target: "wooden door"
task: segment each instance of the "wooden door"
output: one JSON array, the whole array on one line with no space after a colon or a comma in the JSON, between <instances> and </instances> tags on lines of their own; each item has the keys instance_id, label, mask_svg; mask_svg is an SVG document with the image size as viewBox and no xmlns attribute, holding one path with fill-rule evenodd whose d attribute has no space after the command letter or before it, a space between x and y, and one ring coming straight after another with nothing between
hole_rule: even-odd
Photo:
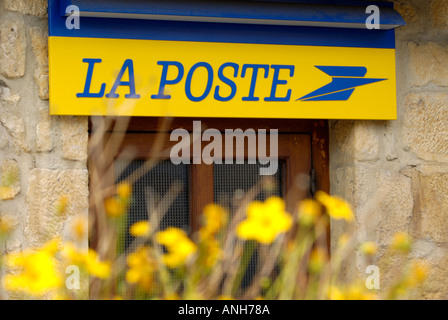
<instances>
[{"instance_id":1,"label":"wooden door","mask_svg":"<svg viewBox=\"0 0 448 320\"><path fill-rule=\"evenodd\" d=\"M263 200L270 195L277 195L285 198L289 212L295 210L298 200L312 196L317 189L329 192L328 157L328 130L326 121L299 120L249 119L180 119L130 118L126 126L115 126L106 139L111 150L107 162L111 161L114 168L114 182L128 179L133 173L134 193L133 207L129 215L128 224L147 218L147 214L154 202L160 202L165 192L173 192L173 184L180 186L181 191L176 189L174 199L164 199L169 202L168 214L161 228L171 225L180 227L190 232L198 230L200 223L200 215L207 204L215 202L229 206L233 202L228 200L239 196L261 181L262 176L256 177L250 164L207 164L203 163L174 165L169 161L171 148L179 142L170 140L170 135L173 130L180 128L193 132L193 121L201 121L202 132L210 127L224 133L225 129L266 129L267 133L272 129L278 129L278 153L279 163L278 172L272 178L276 186L273 192L255 195L254 199ZM229 147L223 142L221 154L214 154L215 158L225 158L225 149ZM248 152L246 143L241 153L247 162ZM201 142L201 150L209 143ZM233 155L239 154L235 144ZM267 146L270 139L268 133ZM99 178L91 176L91 180Z\"/></svg>"}]
</instances>

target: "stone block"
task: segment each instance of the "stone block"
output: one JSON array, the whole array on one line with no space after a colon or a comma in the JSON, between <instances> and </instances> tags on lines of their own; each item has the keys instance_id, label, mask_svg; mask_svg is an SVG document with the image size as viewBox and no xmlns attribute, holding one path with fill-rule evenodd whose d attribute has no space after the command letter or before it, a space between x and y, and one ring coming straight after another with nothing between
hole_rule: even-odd
<instances>
[{"instance_id":1,"label":"stone block","mask_svg":"<svg viewBox=\"0 0 448 320\"><path fill-rule=\"evenodd\" d=\"M62 142L63 158L69 160L73 160L84 161L87 159L88 145L88 117L61 117L61 122L60 122L62 137Z\"/></svg>"},{"instance_id":2,"label":"stone block","mask_svg":"<svg viewBox=\"0 0 448 320\"><path fill-rule=\"evenodd\" d=\"M7 10L11 11L18 12L29 15L33 15L39 17L47 17L48 0L5 0L5 6Z\"/></svg>"},{"instance_id":3,"label":"stone block","mask_svg":"<svg viewBox=\"0 0 448 320\"><path fill-rule=\"evenodd\" d=\"M36 64L34 72L34 78L35 82L39 89L39 97L44 100L49 100L49 88L48 57L48 34L44 32L38 28L32 28L30 31L31 41L32 47L36 61Z\"/></svg>"},{"instance_id":4,"label":"stone block","mask_svg":"<svg viewBox=\"0 0 448 320\"><path fill-rule=\"evenodd\" d=\"M448 244L448 199L446 195L448 194L448 172L423 172L419 174L419 199L418 199L420 206L418 214L420 218L416 221L417 227L418 237L422 239L430 240L436 243L443 244Z\"/></svg>"},{"instance_id":5,"label":"stone block","mask_svg":"<svg viewBox=\"0 0 448 320\"><path fill-rule=\"evenodd\" d=\"M22 118L20 118L13 114L8 112L0 113L0 122L6 129L9 134L13 139L14 144L18 152L22 151L26 152L30 152L30 149L25 140L26 136L25 129L25 124Z\"/></svg>"},{"instance_id":6,"label":"stone block","mask_svg":"<svg viewBox=\"0 0 448 320\"><path fill-rule=\"evenodd\" d=\"M411 42L408 44L409 54L409 81L412 86L421 87L428 85L431 83L438 86L448 86L448 69L445 62L448 61L448 46L443 46L433 42L418 44Z\"/></svg>"},{"instance_id":7,"label":"stone block","mask_svg":"<svg viewBox=\"0 0 448 320\"><path fill-rule=\"evenodd\" d=\"M430 18L431 26L434 28L441 30L448 31L447 26L448 28L448 1L446 0L432 0L430 4Z\"/></svg>"},{"instance_id":8,"label":"stone block","mask_svg":"<svg viewBox=\"0 0 448 320\"><path fill-rule=\"evenodd\" d=\"M24 23L22 19L13 19L8 17L1 20L0 25L0 70L3 75L8 78L16 78L23 77L25 73L26 51L26 40Z\"/></svg>"},{"instance_id":9,"label":"stone block","mask_svg":"<svg viewBox=\"0 0 448 320\"><path fill-rule=\"evenodd\" d=\"M380 170L376 175L376 192L375 199L369 209L369 217L367 217L364 228L368 228L369 224L373 225L373 229L377 243L384 245L390 244L395 234L399 232L409 232L411 227L414 205L412 182L410 178L403 175L394 170Z\"/></svg>"},{"instance_id":10,"label":"stone block","mask_svg":"<svg viewBox=\"0 0 448 320\"><path fill-rule=\"evenodd\" d=\"M49 112L47 108L45 108L39 111L39 121L36 128L36 150L39 152L45 152L53 150L52 131L52 121L49 115Z\"/></svg>"},{"instance_id":11,"label":"stone block","mask_svg":"<svg viewBox=\"0 0 448 320\"><path fill-rule=\"evenodd\" d=\"M448 122L445 120L448 119L448 94L444 93L412 93L407 95L405 99L404 122L402 128L402 135L407 149L415 153L420 159L431 161L448 162L448 141L447 137L448 127Z\"/></svg>"},{"instance_id":12,"label":"stone block","mask_svg":"<svg viewBox=\"0 0 448 320\"><path fill-rule=\"evenodd\" d=\"M86 214L88 210L88 171L84 169L51 170L49 169L33 169L29 175L29 187L27 192L26 201L28 209L28 219L26 224L25 233L26 238L34 245L41 245L45 242L57 236L61 235L65 221L71 216L82 213ZM65 209L61 212L61 201L66 201L65 205Z\"/></svg>"}]
</instances>

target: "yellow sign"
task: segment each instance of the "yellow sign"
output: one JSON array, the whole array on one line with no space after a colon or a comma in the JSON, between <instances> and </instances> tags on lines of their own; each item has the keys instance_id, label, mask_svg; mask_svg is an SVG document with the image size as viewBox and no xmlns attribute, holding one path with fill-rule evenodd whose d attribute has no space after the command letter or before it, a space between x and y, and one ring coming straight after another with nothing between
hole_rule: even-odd
<instances>
[{"instance_id":1,"label":"yellow sign","mask_svg":"<svg viewBox=\"0 0 448 320\"><path fill-rule=\"evenodd\" d=\"M338 47L178 41L61 37L50 37L50 113L54 115L97 115L255 118L368 119L396 119L395 49Z\"/></svg>"}]
</instances>

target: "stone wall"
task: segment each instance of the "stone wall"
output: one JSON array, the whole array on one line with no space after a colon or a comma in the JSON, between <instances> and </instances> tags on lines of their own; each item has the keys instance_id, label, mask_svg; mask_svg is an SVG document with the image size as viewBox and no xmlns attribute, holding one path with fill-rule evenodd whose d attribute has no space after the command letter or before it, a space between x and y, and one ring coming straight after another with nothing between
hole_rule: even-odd
<instances>
[{"instance_id":1,"label":"stone wall","mask_svg":"<svg viewBox=\"0 0 448 320\"><path fill-rule=\"evenodd\" d=\"M398 121L330 121L331 191L349 200L356 211L355 231L359 242L374 241L378 243L380 256L384 255L394 233L401 231L408 231L416 239L412 258L426 258L433 266L428 282L419 294L423 298L448 298L448 137L448 0L395 0L396 8L404 17L408 25L397 31ZM47 0L0 0L0 190L4 181L8 180L8 188L1 191L0 216L7 215L14 218L16 227L10 239L0 251L9 252L40 245L51 236L60 235L65 238L70 238L70 223L77 215L86 216L88 209L88 172L86 167L88 134L86 117L50 117L48 110L48 49ZM363 274L366 264L359 253L344 269L345 275ZM332 224L333 240L348 228L342 224ZM61 199L68 199L68 206L63 216L55 214ZM387 273L382 279L387 282Z\"/></svg>"},{"instance_id":2,"label":"stone wall","mask_svg":"<svg viewBox=\"0 0 448 320\"><path fill-rule=\"evenodd\" d=\"M356 211L356 223L355 230L358 242L373 241L379 243L379 257L387 255L386 249L395 233L402 231L409 232L414 240L414 248L411 254L411 259L425 258L431 266L429 279L419 293L418 298L448 298L448 115L448 0L394 0L396 9L405 19L408 25L396 31L397 60L398 121L330 121L330 181L332 193L337 194L349 200ZM345 268L345 275L364 274L366 263L359 252ZM342 224L333 224L332 236L335 240L348 227ZM388 270L383 270L382 285L388 281ZM405 262L401 261L394 265L399 267Z\"/></svg>"},{"instance_id":3,"label":"stone wall","mask_svg":"<svg viewBox=\"0 0 448 320\"><path fill-rule=\"evenodd\" d=\"M0 184L9 184L0 194L0 217L7 215L14 218L16 227L5 247L0 249L0 253L21 250L28 247L39 246L51 237L58 236L70 238L70 222L77 216L88 216L88 172L86 167L88 135L87 128L87 118L71 117L49 117L48 62L48 31L47 0L0 0ZM67 201L67 208L62 215L56 213L61 201Z\"/></svg>"}]
</instances>

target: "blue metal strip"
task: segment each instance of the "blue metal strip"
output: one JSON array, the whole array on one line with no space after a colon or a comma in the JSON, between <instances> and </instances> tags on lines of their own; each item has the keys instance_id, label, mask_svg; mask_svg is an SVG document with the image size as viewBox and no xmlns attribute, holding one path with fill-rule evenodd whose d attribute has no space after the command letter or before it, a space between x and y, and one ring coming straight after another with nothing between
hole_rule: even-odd
<instances>
[{"instance_id":1,"label":"blue metal strip","mask_svg":"<svg viewBox=\"0 0 448 320\"><path fill-rule=\"evenodd\" d=\"M253 25L249 24L234 24L187 22L98 18L81 18L81 28L68 30L65 25L66 18L60 15L61 9L59 0L49 0L49 18L50 36L129 39L212 42L288 45L328 46L347 47L380 48L395 48L395 41L394 30L380 30L352 29L282 26Z\"/></svg>"},{"instance_id":2,"label":"blue metal strip","mask_svg":"<svg viewBox=\"0 0 448 320\"><path fill-rule=\"evenodd\" d=\"M159 19L196 21L194 19L204 20L231 21L238 23L279 24L287 24L302 25L306 24L343 26L361 28L365 28L366 14L366 7L371 3L364 3L364 5L341 5L337 2L331 5L327 4L311 4L307 2L292 3L265 1L261 3L256 1L248 1L182 0L148 0L144 1L136 0L63 0L80 7L81 16L123 18L130 18L134 17L141 19ZM395 28L404 24L402 17L389 6L381 6L381 26L385 29Z\"/></svg>"},{"instance_id":3,"label":"blue metal strip","mask_svg":"<svg viewBox=\"0 0 448 320\"><path fill-rule=\"evenodd\" d=\"M272 2L276 3L280 2L285 3L304 3L318 5L326 4L333 5L338 4L336 5L357 6L362 6L366 7L368 5L376 5L380 7L384 7L393 8L394 6L393 2L371 1L366 2L366 0L247 0L245 1L262 2Z\"/></svg>"}]
</instances>

